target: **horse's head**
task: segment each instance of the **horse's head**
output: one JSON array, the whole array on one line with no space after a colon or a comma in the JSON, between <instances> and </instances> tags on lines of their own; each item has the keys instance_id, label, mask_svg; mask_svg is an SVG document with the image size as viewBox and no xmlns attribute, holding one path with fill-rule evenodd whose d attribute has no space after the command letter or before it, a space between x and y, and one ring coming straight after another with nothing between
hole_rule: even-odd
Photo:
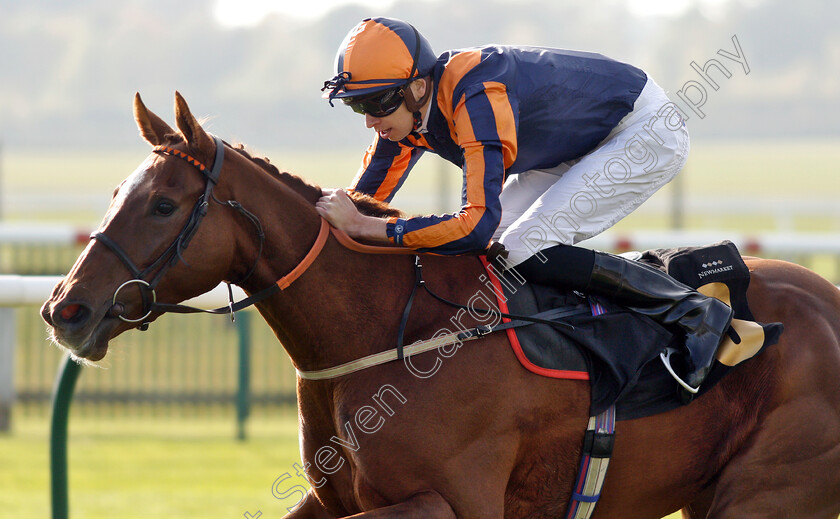
<instances>
[{"instance_id":1,"label":"horse's head","mask_svg":"<svg viewBox=\"0 0 840 519\"><path fill-rule=\"evenodd\" d=\"M115 190L110 206L98 230L69 273L54 289L51 298L42 306L42 316L52 329L53 340L70 351L75 357L96 361L105 356L110 339L129 329L146 325L159 315L151 307L153 300L176 303L209 290L230 274L235 253L231 218L222 218L223 208L212 202L225 148L221 141L205 132L192 114L183 98L176 92L175 110L178 132L145 107L138 94L134 103L134 116L143 138L154 147L152 154Z\"/></svg>"}]
</instances>

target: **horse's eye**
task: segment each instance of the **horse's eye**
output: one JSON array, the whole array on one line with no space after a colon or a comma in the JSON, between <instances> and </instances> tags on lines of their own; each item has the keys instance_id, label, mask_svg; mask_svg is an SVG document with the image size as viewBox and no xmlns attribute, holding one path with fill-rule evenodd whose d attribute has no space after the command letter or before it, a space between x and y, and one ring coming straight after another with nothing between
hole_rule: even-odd
<instances>
[{"instance_id":1,"label":"horse's eye","mask_svg":"<svg viewBox=\"0 0 840 519\"><path fill-rule=\"evenodd\" d=\"M169 216L175 211L176 207L174 203L169 200L164 199L159 201L155 204L154 211L155 215L162 216Z\"/></svg>"}]
</instances>

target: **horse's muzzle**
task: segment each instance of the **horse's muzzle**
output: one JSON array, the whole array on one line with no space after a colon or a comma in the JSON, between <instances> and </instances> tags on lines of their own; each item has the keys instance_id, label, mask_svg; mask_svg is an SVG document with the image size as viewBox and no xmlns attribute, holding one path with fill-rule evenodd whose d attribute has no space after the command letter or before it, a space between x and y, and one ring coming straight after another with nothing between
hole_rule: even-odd
<instances>
[{"instance_id":1,"label":"horse's muzzle","mask_svg":"<svg viewBox=\"0 0 840 519\"><path fill-rule=\"evenodd\" d=\"M88 327L94 313L92 307L87 303L83 301L71 300L60 300L56 301L51 299L44 304L41 309L41 315L45 322L52 327L59 336L66 337L72 337L84 332Z\"/></svg>"},{"instance_id":2,"label":"horse's muzzle","mask_svg":"<svg viewBox=\"0 0 840 519\"><path fill-rule=\"evenodd\" d=\"M115 327L120 321L108 318L108 314L98 315L94 308L87 302L79 299L55 296L43 304L41 311L41 316L51 329L50 338L59 346L67 350L74 358L96 361L104 357L108 347L108 343Z\"/></svg>"}]
</instances>

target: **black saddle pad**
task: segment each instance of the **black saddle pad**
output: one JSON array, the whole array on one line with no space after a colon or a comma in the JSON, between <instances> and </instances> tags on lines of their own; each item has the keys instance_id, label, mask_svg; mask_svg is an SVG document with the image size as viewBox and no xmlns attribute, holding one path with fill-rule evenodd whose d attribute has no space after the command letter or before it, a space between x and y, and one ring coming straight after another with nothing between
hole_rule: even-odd
<instances>
[{"instance_id":1,"label":"black saddle pad","mask_svg":"<svg viewBox=\"0 0 840 519\"><path fill-rule=\"evenodd\" d=\"M540 375L558 378L589 379L592 391L591 414L597 415L615 403L618 419L623 420L656 414L682 405L679 387L664 367L658 355L669 346L679 350L682 336L678 331L664 328L647 317L629 311L608 301L578 293L562 291L552 287L526 283L515 272L507 271L501 281L509 313L517 315L531 315L557 307L586 307L588 312L563 319L574 328L535 324L507 331L514 351L524 367ZM746 321L755 321L745 299L750 273L732 242L722 242L711 246L648 251L642 254L641 260L666 271L684 283L696 289L706 286L726 286L727 303L733 307L736 318ZM781 332L781 324L761 325L763 333L759 346L751 356L767 346L776 342ZM733 366L716 362L710 375L701 389L701 394L715 385ZM729 357L739 359L736 352Z\"/></svg>"}]
</instances>

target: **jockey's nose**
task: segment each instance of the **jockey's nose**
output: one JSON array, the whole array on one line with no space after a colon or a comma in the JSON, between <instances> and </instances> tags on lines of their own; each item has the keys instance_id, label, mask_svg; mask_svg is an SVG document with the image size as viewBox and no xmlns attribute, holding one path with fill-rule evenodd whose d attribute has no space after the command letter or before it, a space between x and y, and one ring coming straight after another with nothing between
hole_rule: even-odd
<instances>
[{"instance_id":1,"label":"jockey's nose","mask_svg":"<svg viewBox=\"0 0 840 519\"><path fill-rule=\"evenodd\" d=\"M368 128L372 128L382 120L379 118L366 113L365 115L366 127Z\"/></svg>"}]
</instances>

